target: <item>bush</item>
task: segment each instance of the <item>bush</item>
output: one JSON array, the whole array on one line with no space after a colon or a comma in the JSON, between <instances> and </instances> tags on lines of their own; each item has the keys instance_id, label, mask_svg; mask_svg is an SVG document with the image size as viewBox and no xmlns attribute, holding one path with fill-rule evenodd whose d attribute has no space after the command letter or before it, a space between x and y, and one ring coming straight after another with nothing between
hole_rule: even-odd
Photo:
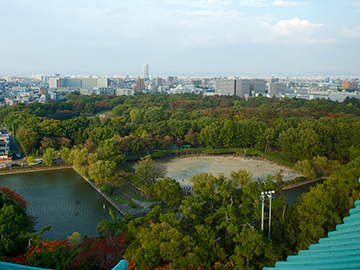
<instances>
[{"instance_id":1,"label":"bush","mask_svg":"<svg viewBox=\"0 0 360 270\"><path fill-rule=\"evenodd\" d=\"M133 208L137 207L136 206L134 203L130 202L128 204L129 207Z\"/></svg>"},{"instance_id":2,"label":"bush","mask_svg":"<svg viewBox=\"0 0 360 270\"><path fill-rule=\"evenodd\" d=\"M114 189L108 186L104 185L100 187L100 189L102 193L106 193L107 195L111 195L114 191Z\"/></svg>"}]
</instances>

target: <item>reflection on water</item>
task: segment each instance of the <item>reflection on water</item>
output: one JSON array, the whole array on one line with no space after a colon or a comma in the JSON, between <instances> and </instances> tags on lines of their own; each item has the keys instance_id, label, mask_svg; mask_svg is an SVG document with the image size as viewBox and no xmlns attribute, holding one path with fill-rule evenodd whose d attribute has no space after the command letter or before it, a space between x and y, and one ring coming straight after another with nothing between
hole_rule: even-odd
<instances>
[{"instance_id":1,"label":"reflection on water","mask_svg":"<svg viewBox=\"0 0 360 270\"><path fill-rule=\"evenodd\" d=\"M315 185L320 184L324 182L322 179L321 181L297 187L293 189L283 191L283 194L286 198L287 204L291 205L296 201L297 197L304 193L308 192L310 189L310 187L317 186Z\"/></svg>"},{"instance_id":2,"label":"reflection on water","mask_svg":"<svg viewBox=\"0 0 360 270\"><path fill-rule=\"evenodd\" d=\"M45 226L52 225L51 230L44 233L43 238L52 240L57 238L62 240L76 231L82 235L97 236L96 228L99 222L105 219L111 219L108 209L110 204L79 175L71 169L42 172L35 172L23 174L0 176L0 186L6 186L21 194L28 202L28 213L37 217L36 230L40 230ZM106 209L102 206L105 205Z\"/></svg>"}]
</instances>

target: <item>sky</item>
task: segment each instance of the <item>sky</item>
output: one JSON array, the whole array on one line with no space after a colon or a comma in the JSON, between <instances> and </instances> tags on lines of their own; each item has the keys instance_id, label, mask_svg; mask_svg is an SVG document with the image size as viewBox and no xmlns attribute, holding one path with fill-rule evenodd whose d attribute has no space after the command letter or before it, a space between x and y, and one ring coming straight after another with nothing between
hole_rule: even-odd
<instances>
[{"instance_id":1,"label":"sky","mask_svg":"<svg viewBox=\"0 0 360 270\"><path fill-rule=\"evenodd\" d=\"M360 76L360 0L307 0L126 0L0 0L0 75L62 74L75 75L142 75L142 67L145 62L149 64L150 75L219 76L267 76L271 75L286 76L347 75Z\"/></svg>"}]
</instances>

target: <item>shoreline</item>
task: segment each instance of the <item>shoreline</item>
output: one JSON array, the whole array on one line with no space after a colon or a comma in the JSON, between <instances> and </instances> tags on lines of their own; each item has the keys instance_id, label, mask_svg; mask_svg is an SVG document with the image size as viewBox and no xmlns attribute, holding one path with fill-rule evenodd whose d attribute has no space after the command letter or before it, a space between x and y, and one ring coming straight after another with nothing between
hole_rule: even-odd
<instances>
[{"instance_id":1,"label":"shoreline","mask_svg":"<svg viewBox=\"0 0 360 270\"><path fill-rule=\"evenodd\" d=\"M117 212L124 216L129 213L134 217L144 216L150 210L146 209L140 210L136 210L132 211L132 209L128 210L124 208L118 203L114 201L111 197L106 194L105 194L93 183L87 178L86 177L81 175L79 171L74 167L71 165L65 164L61 164L63 165L54 165L46 167L27 168L23 168L19 169L19 168L12 170L8 170L0 171L0 176L5 175L11 175L29 173L37 172L50 171L68 169L72 169L88 183L104 198L115 208Z\"/></svg>"},{"instance_id":2,"label":"shoreline","mask_svg":"<svg viewBox=\"0 0 360 270\"><path fill-rule=\"evenodd\" d=\"M65 165L60 165L44 167L40 167L34 168L35 167L29 168L8 170L0 171L0 176L3 175L19 174L24 173L38 172L56 170L67 169L72 168L72 165L67 165L67 164Z\"/></svg>"},{"instance_id":3,"label":"shoreline","mask_svg":"<svg viewBox=\"0 0 360 270\"><path fill-rule=\"evenodd\" d=\"M121 205L115 202L108 195L103 193L97 186L86 177L80 174L80 173L75 167L71 166L70 168L71 168L88 183L104 198L122 215L124 216L129 213L128 211L124 209Z\"/></svg>"}]
</instances>

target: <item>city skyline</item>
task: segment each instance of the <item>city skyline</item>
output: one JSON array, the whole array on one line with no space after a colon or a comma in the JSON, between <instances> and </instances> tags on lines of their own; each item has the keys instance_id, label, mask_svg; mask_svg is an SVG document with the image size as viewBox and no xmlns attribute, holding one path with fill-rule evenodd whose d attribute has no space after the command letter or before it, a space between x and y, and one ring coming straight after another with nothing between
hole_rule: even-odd
<instances>
[{"instance_id":1,"label":"city skyline","mask_svg":"<svg viewBox=\"0 0 360 270\"><path fill-rule=\"evenodd\" d=\"M360 76L360 57L358 51L360 44L360 0L336 1L328 1L320 0L315 3L303 1L267 0L207 0L191 1L187 0L125 1L106 0L106 1L83 0L75 1L15 0L2 3L3 12L0 21L2 38L0 42L0 75L11 75L50 74L54 73L69 74L114 75L118 74L143 75L143 62L151 65L151 75L217 76L228 75L268 76L272 75L287 76L345 75Z\"/></svg>"}]
</instances>

